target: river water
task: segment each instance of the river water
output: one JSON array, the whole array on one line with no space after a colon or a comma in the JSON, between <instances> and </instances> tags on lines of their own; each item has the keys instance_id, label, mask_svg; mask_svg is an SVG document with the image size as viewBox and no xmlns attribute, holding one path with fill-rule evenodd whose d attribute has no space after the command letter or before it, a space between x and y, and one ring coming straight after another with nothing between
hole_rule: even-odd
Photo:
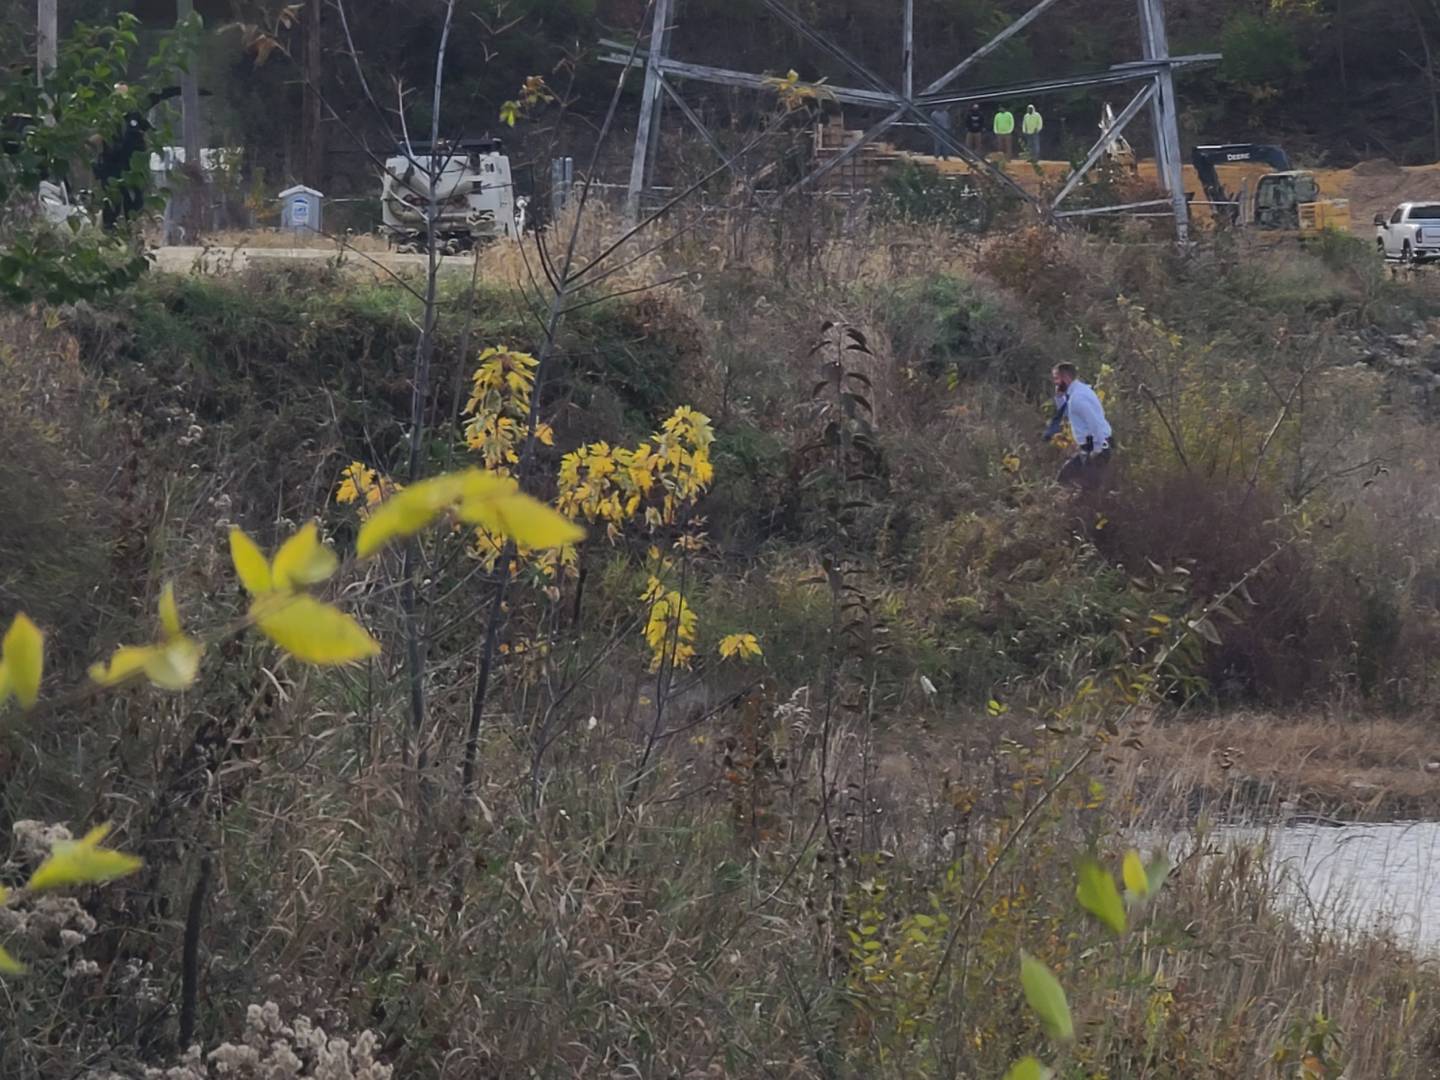
<instances>
[{"instance_id":1,"label":"river water","mask_svg":"<svg viewBox=\"0 0 1440 1080\"><path fill-rule=\"evenodd\" d=\"M1210 832L1208 846L1223 847L1233 844L1267 845L1271 865L1281 883L1281 894L1292 906L1292 915L1299 921L1316 921L1335 931L1361 933L1378 929L1391 933L1398 942L1424 954L1440 955L1440 822L1330 825L1308 823L1262 828L1223 825Z\"/></svg>"}]
</instances>

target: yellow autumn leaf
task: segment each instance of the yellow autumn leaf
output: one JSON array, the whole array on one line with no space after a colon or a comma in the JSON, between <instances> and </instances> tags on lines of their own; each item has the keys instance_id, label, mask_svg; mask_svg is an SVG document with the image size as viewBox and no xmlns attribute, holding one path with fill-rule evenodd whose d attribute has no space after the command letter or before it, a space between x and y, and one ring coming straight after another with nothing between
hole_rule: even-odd
<instances>
[{"instance_id":1,"label":"yellow autumn leaf","mask_svg":"<svg viewBox=\"0 0 1440 1080\"><path fill-rule=\"evenodd\" d=\"M369 557L394 540L408 537L422 530L444 511L467 495L467 484L478 491L482 484L483 475L478 469L444 475L420 482L401 491L377 507L362 526L357 539L357 555L362 558ZM497 487L503 482L498 477L490 478Z\"/></svg>"},{"instance_id":2,"label":"yellow autumn leaf","mask_svg":"<svg viewBox=\"0 0 1440 1080\"><path fill-rule=\"evenodd\" d=\"M145 674L152 684L166 690L182 690L192 685L197 677L202 650L201 646L192 639L182 635L148 649L144 665Z\"/></svg>"},{"instance_id":3,"label":"yellow autumn leaf","mask_svg":"<svg viewBox=\"0 0 1440 1080\"><path fill-rule=\"evenodd\" d=\"M1006 1073L1003 1080L1048 1080L1053 1076L1053 1072L1032 1056L1016 1062Z\"/></svg>"},{"instance_id":4,"label":"yellow autumn leaf","mask_svg":"<svg viewBox=\"0 0 1440 1080\"><path fill-rule=\"evenodd\" d=\"M1150 889L1148 875L1138 852L1132 849L1124 857L1122 868L1122 874L1126 890L1137 898L1143 898L1149 895Z\"/></svg>"},{"instance_id":5,"label":"yellow autumn leaf","mask_svg":"<svg viewBox=\"0 0 1440 1080\"><path fill-rule=\"evenodd\" d=\"M37 700L43 672L44 641L42 633L28 617L22 613L16 615L0 646L0 703L12 693L26 709L33 706Z\"/></svg>"},{"instance_id":6,"label":"yellow autumn leaf","mask_svg":"<svg viewBox=\"0 0 1440 1080\"><path fill-rule=\"evenodd\" d=\"M102 686L114 686L144 670L154 647L122 646L115 651L108 664L98 662L91 665L88 672L91 680Z\"/></svg>"},{"instance_id":7,"label":"yellow autumn leaf","mask_svg":"<svg viewBox=\"0 0 1440 1080\"><path fill-rule=\"evenodd\" d=\"M584 530L550 507L516 490L503 493L466 497L457 510L457 517L468 524L479 525L492 533L514 541L520 547L532 550L547 549L576 543L584 537Z\"/></svg>"},{"instance_id":8,"label":"yellow autumn leaf","mask_svg":"<svg viewBox=\"0 0 1440 1080\"><path fill-rule=\"evenodd\" d=\"M298 531L283 544L275 556L271 568L272 586L278 590L316 584L330 578L338 568L340 562L334 552L320 542L317 525L312 521Z\"/></svg>"},{"instance_id":9,"label":"yellow autumn leaf","mask_svg":"<svg viewBox=\"0 0 1440 1080\"><path fill-rule=\"evenodd\" d=\"M1073 1020L1066 995L1060 983L1046 966L1023 949L1021 953L1021 981L1026 1000L1036 1014L1046 1034L1057 1042L1071 1042L1074 1038Z\"/></svg>"},{"instance_id":10,"label":"yellow autumn leaf","mask_svg":"<svg viewBox=\"0 0 1440 1080\"><path fill-rule=\"evenodd\" d=\"M18 961L4 948L0 946L0 973L18 975L25 973L27 967ZM4 905L8 898L8 890L0 885L0 906Z\"/></svg>"},{"instance_id":11,"label":"yellow autumn leaf","mask_svg":"<svg viewBox=\"0 0 1440 1080\"><path fill-rule=\"evenodd\" d=\"M180 637L183 633L177 603L175 597L173 583L168 582L163 586L159 607L159 612L162 629L168 638Z\"/></svg>"},{"instance_id":12,"label":"yellow autumn leaf","mask_svg":"<svg viewBox=\"0 0 1440 1080\"><path fill-rule=\"evenodd\" d=\"M1127 928L1127 920L1124 905L1111 874L1107 871L1094 858L1085 858L1079 867L1076 897L1083 908L1118 935L1124 934Z\"/></svg>"},{"instance_id":13,"label":"yellow autumn leaf","mask_svg":"<svg viewBox=\"0 0 1440 1080\"><path fill-rule=\"evenodd\" d=\"M719 654L725 659L738 658L743 660L764 655L755 635L751 633L730 634L723 638L719 645Z\"/></svg>"},{"instance_id":14,"label":"yellow autumn leaf","mask_svg":"<svg viewBox=\"0 0 1440 1080\"><path fill-rule=\"evenodd\" d=\"M0 946L0 973L14 975L24 975L27 970L26 966L18 961L6 950Z\"/></svg>"},{"instance_id":15,"label":"yellow autumn leaf","mask_svg":"<svg viewBox=\"0 0 1440 1080\"><path fill-rule=\"evenodd\" d=\"M297 659L314 665L334 665L348 663L374 656L380 652L380 646L360 624L339 609L308 596L274 594L258 598L252 605L251 614L261 632L272 641Z\"/></svg>"},{"instance_id":16,"label":"yellow autumn leaf","mask_svg":"<svg viewBox=\"0 0 1440 1080\"><path fill-rule=\"evenodd\" d=\"M260 548L240 528L232 527L229 536L232 561L243 586L253 596L259 596L272 591L273 583L270 566Z\"/></svg>"},{"instance_id":17,"label":"yellow autumn leaf","mask_svg":"<svg viewBox=\"0 0 1440 1080\"><path fill-rule=\"evenodd\" d=\"M172 583L167 583L163 589L159 605L162 639L156 644L145 646L122 646L115 651L108 664L96 663L89 668L90 679L101 686L114 686L142 672L155 685L166 690L182 690L194 683L203 649L198 642L184 634Z\"/></svg>"},{"instance_id":18,"label":"yellow autumn leaf","mask_svg":"<svg viewBox=\"0 0 1440 1080\"><path fill-rule=\"evenodd\" d=\"M365 501L370 488L375 485L375 471L367 468L360 461L353 461L342 473L342 480L338 486L334 497L336 502L343 504Z\"/></svg>"},{"instance_id":19,"label":"yellow autumn leaf","mask_svg":"<svg viewBox=\"0 0 1440 1080\"><path fill-rule=\"evenodd\" d=\"M584 531L548 506L519 492L512 479L473 468L419 482L387 500L365 522L357 539L357 554L362 558L369 557L393 541L416 534L444 512L453 509L463 523L481 526L528 549L554 548L581 540Z\"/></svg>"},{"instance_id":20,"label":"yellow autumn leaf","mask_svg":"<svg viewBox=\"0 0 1440 1080\"><path fill-rule=\"evenodd\" d=\"M142 860L134 856L98 846L112 828L108 823L95 827L79 841L59 841L54 844L50 855L34 873L25 888L35 891L106 882L134 873L143 865Z\"/></svg>"}]
</instances>

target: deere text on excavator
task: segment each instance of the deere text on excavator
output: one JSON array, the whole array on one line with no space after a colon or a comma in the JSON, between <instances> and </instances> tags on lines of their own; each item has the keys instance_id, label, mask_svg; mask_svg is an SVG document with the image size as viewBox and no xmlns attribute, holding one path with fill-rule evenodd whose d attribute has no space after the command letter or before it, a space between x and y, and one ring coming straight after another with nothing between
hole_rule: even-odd
<instances>
[{"instance_id":1,"label":"deere text on excavator","mask_svg":"<svg viewBox=\"0 0 1440 1080\"><path fill-rule=\"evenodd\" d=\"M1253 224L1261 230L1294 232L1302 236L1316 235L1328 228L1347 233L1351 225L1349 200L1323 198L1315 175L1308 171L1294 169L1286 152L1280 146L1260 144L1233 144L1195 147L1192 151L1192 162L1211 207L1215 220L1237 225ZM1258 163L1270 166L1275 171L1259 177L1252 200L1244 190L1232 193L1225 189L1218 176L1217 166Z\"/></svg>"}]
</instances>

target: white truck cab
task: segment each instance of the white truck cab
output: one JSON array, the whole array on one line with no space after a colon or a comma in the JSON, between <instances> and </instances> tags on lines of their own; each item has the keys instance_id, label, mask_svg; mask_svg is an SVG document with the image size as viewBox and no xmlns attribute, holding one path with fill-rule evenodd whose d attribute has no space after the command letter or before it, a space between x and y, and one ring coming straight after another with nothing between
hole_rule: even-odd
<instances>
[{"instance_id":1,"label":"white truck cab","mask_svg":"<svg viewBox=\"0 0 1440 1080\"><path fill-rule=\"evenodd\" d=\"M1377 235L1376 246L1382 257L1407 263L1421 263L1440 258L1440 202L1408 202L1398 205L1389 216L1377 214L1374 220Z\"/></svg>"}]
</instances>

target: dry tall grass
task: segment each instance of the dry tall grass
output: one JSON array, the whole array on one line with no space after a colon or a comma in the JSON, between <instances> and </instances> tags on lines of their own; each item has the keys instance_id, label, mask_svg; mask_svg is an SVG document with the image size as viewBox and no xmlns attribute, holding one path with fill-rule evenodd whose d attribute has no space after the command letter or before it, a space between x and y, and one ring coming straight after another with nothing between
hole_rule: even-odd
<instances>
[{"instance_id":1,"label":"dry tall grass","mask_svg":"<svg viewBox=\"0 0 1440 1080\"><path fill-rule=\"evenodd\" d=\"M1147 781L1178 799L1206 792L1212 803L1238 790L1246 800L1268 793L1269 803L1291 802L1306 812L1350 816L1434 817L1440 796L1440 735L1429 722L1349 714L1338 711L1328 714L1277 715L1263 712L1244 712L1151 727L1146 737L1147 752L1135 759L1148 772Z\"/></svg>"},{"instance_id":2,"label":"dry tall grass","mask_svg":"<svg viewBox=\"0 0 1440 1080\"><path fill-rule=\"evenodd\" d=\"M1035 313L1084 322L1081 343L1098 364L1117 293L1179 269L1113 246L1064 238L1031 270L1013 257L1039 241L1018 233L973 252L925 234L734 221L721 231L678 218L672 244L646 251L582 299L688 274L624 323L624 341L579 337L565 360L614 359L592 384L569 383L556 407L588 433L636 408L621 392L661 376L718 419L727 473L703 512L716 539L689 563L697 605L714 626L761 631L768 667L741 671L712 663L668 692L651 674L636 622L648 535L588 549L585 585L514 592L502 663L480 721L479 785L467 795L459 782L490 584L452 538L426 551L426 723L413 731L400 675L395 567L380 565L338 591L390 649L375 666L317 675L246 641L217 643L202 686L180 699L129 689L42 725L18 722L0 759L6 819L115 817L120 841L148 859L144 876L94 896L96 984L51 965L16 991L1 1063L6 1075L137 1074L141 1065L175 1060L176 954L203 855L215 863L202 921L200 1035L210 1046L239 1031L247 1006L268 1001L347 1036L376 1031L381 1058L409 1077L990 1077L1034 1051L1076 1076L1288 1078L1318 1039L1328 1076L1420 1078L1437 1075L1440 986L1425 963L1383 939L1292 921L1281 879L1252 849L1186 859L1124 938L1098 928L1075 903L1075 863L1093 849L1113 868L1135 826L1181 831L1216 786L1214 748L1241 745L1243 762L1301 751L1300 732L1244 715L1206 731L1125 725L1146 747L1129 750L1101 732L1125 707L1116 697L1060 718L1087 674L1121 669L1137 650L1115 637L1169 602L1173 625L1203 597L1176 595L1105 561L1092 509L1055 492L1052 463L1032 443L1044 406L1033 385L1075 337ZM225 411L252 392L214 395L199 435L138 445L121 582L138 613L161 578L180 577L188 617L225 624L243 609L223 553L222 520L245 520L263 534L318 511L337 536L355 527L348 511L322 505L339 460L382 453L395 419L344 408L346 392L405 396L393 356L328 366L313 399L276 401L277 370L294 371L333 327L300 295L295 337L254 334L241 298L214 283L186 283L148 331L213 347L183 316L197 308L237 337L221 357L169 353L159 375L130 360L138 325L110 312L96 393L145 384L144 410L187 392L187 372L255 382L285 411L272 430ZM847 538L886 652L839 645L837 593L815 564L840 531L805 479L815 442L811 343L824 318L863 327L874 354L860 359L885 449L886 498ZM1017 984L1022 947L1056 969L1082 1022L1075 1047L1046 1046ZM1427 746L1416 728L1345 732L1353 763L1386 767ZM1318 582L1348 581L1351 534L1317 529L1305 552ZM481 280L529 290L537 264L502 245L481 252ZM600 214L580 237L582 258L602 252L617 228ZM621 368L682 324L683 347ZM463 386L467 356L435 381ZM395 294L364 294L366 309L395 307ZM1139 425L1143 404L1129 400L1115 414ZM1415 654L1376 654L1397 670ZM1060 777L1088 749L1093 765Z\"/></svg>"}]
</instances>

